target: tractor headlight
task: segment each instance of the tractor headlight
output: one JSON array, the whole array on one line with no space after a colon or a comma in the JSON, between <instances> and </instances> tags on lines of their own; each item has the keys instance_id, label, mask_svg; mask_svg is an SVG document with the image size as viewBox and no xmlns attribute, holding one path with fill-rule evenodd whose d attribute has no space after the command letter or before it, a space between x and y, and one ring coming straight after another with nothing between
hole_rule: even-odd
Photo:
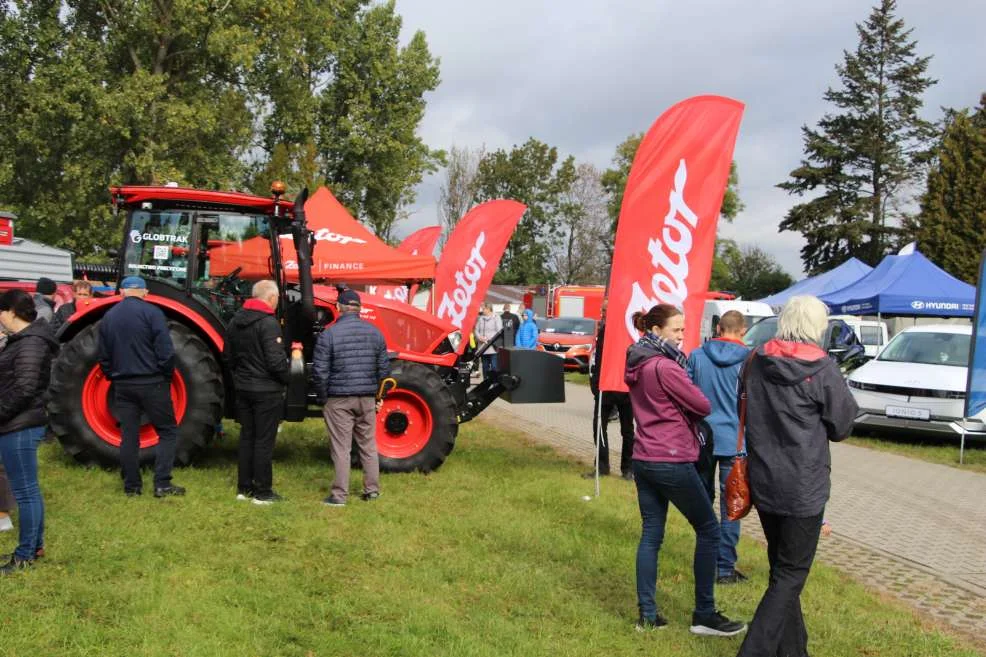
<instances>
[{"instance_id":1,"label":"tractor headlight","mask_svg":"<svg viewBox=\"0 0 986 657\"><path fill-rule=\"evenodd\" d=\"M462 335L460 331L456 331L449 334L448 337L449 343L451 344L453 351L458 352L459 347L462 341Z\"/></svg>"}]
</instances>

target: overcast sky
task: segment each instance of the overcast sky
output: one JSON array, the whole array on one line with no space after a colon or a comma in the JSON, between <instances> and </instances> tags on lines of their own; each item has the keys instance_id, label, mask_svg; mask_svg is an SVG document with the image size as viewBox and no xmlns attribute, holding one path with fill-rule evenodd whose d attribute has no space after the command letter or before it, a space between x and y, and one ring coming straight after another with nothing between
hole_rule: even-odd
<instances>
[{"instance_id":1,"label":"overcast sky","mask_svg":"<svg viewBox=\"0 0 986 657\"><path fill-rule=\"evenodd\" d=\"M405 39L415 30L424 30L432 53L441 58L441 85L429 98L421 133L425 143L434 148L486 145L487 149L508 148L532 136L603 169L610 164L616 146L631 133L644 131L669 105L696 94L713 93L733 97L747 104L735 153L745 209L732 225L720 225L720 235L765 248L796 278L801 278L800 235L777 232L777 224L797 199L775 188L802 158L801 125L813 125L829 108L821 98L827 87L838 84L834 67L845 49L854 49L858 41L854 25L866 19L875 0L793 0L721 1L611 0L397 0L398 11L404 18ZM940 81L925 96L925 117L937 120L940 106L965 107L975 105L986 86L985 0L899 0L898 11L918 42L918 55L933 55L929 74ZM436 205L441 177L435 174L422 184L412 216L395 231L400 235L439 222Z\"/></svg>"}]
</instances>

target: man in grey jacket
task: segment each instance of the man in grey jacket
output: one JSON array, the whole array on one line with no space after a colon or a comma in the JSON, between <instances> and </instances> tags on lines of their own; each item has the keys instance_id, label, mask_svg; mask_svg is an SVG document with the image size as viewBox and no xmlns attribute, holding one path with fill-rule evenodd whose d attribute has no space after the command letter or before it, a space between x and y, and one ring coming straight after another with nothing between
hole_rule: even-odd
<instances>
[{"instance_id":1,"label":"man in grey jacket","mask_svg":"<svg viewBox=\"0 0 986 657\"><path fill-rule=\"evenodd\" d=\"M390 367L385 339L377 328L360 318L361 299L355 291L346 289L339 293L337 304L340 315L337 321L318 336L313 358L313 381L323 406L323 414L329 435L335 474L330 496L323 500L325 504L336 507L345 506L349 491L350 461L354 436L359 450L364 474L363 500L370 501L379 498L379 462L375 439L376 414L382 403L375 399L381 381L389 375Z\"/></svg>"},{"instance_id":2,"label":"man in grey jacket","mask_svg":"<svg viewBox=\"0 0 986 657\"><path fill-rule=\"evenodd\" d=\"M57 285L52 279L45 277L40 277L36 284L36 290L33 297L38 319L43 319L51 324L54 316L54 296L57 290Z\"/></svg>"},{"instance_id":3,"label":"man in grey jacket","mask_svg":"<svg viewBox=\"0 0 986 657\"><path fill-rule=\"evenodd\" d=\"M491 304L485 302L477 319L474 331L477 341L477 346L491 340L502 330L503 326L501 317L495 314ZM498 367L496 349L501 344L495 343L481 355L484 380L495 375Z\"/></svg>"}]
</instances>

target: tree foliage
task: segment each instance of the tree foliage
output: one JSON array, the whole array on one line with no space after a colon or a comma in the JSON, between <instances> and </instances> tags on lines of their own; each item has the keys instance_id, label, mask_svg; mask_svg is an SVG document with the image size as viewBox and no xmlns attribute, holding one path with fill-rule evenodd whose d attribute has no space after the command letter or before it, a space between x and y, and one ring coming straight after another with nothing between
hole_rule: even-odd
<instances>
[{"instance_id":1,"label":"tree foliage","mask_svg":"<svg viewBox=\"0 0 986 657\"><path fill-rule=\"evenodd\" d=\"M561 192L559 232L551 256L551 265L555 275L553 281L564 284L606 284L609 253L606 244L610 229L605 196L602 190L600 172L591 164L579 164L576 168L575 175L569 187Z\"/></svg>"},{"instance_id":2,"label":"tree foliage","mask_svg":"<svg viewBox=\"0 0 986 657\"><path fill-rule=\"evenodd\" d=\"M787 288L794 283L793 279L781 268L774 258L758 247L754 246L741 247L733 240L724 239L717 242L710 289L729 291L745 299L759 299Z\"/></svg>"},{"instance_id":3,"label":"tree foliage","mask_svg":"<svg viewBox=\"0 0 986 657\"><path fill-rule=\"evenodd\" d=\"M444 179L440 187L438 211L443 229L442 246L448 236L468 210L476 204L476 178L479 164L485 156L485 148L475 148L452 146L448 153L444 174Z\"/></svg>"},{"instance_id":4,"label":"tree foliage","mask_svg":"<svg viewBox=\"0 0 986 657\"><path fill-rule=\"evenodd\" d=\"M781 230L798 231L807 239L801 255L806 269L812 274L824 271L854 256L875 265L895 243L898 230L891 217L907 202L909 189L923 174L934 126L919 116L923 93L936 82L925 74L931 57L916 56L916 43L901 19L895 18L896 0L881 0L864 23L856 25L860 41L854 52L844 52L844 62L836 67L842 87L825 91L824 97L838 112L824 115L816 129L802 127L805 159L779 187L794 195L814 197L792 208L780 224Z\"/></svg>"},{"instance_id":5,"label":"tree foliage","mask_svg":"<svg viewBox=\"0 0 986 657\"><path fill-rule=\"evenodd\" d=\"M928 257L953 275L971 283L976 282L981 254L986 247L986 94L982 94L978 108L973 111L950 112L942 138L936 152L935 162L928 175L926 191L922 197L918 215L904 223L909 237L917 240L920 250Z\"/></svg>"},{"instance_id":6,"label":"tree foliage","mask_svg":"<svg viewBox=\"0 0 986 657\"><path fill-rule=\"evenodd\" d=\"M475 182L477 202L499 198L513 199L528 205L506 250L494 281L503 284L526 284L551 280L550 258L554 245L559 238L559 229L563 208L563 193L571 187L577 173L574 158L570 157L560 161L558 150L532 137L527 142L508 151L501 149L486 154L479 163Z\"/></svg>"},{"instance_id":7,"label":"tree foliage","mask_svg":"<svg viewBox=\"0 0 986 657\"><path fill-rule=\"evenodd\" d=\"M368 7L368 0L0 0L0 143L0 201L20 216L18 233L88 255L119 242L120 219L110 215L107 188L112 184L158 184L169 182L204 188L250 188L266 195L271 176L287 178L293 189L326 181L354 213L385 237L413 196L414 187L442 155L427 149L415 133L424 111L424 94L438 85L438 65L418 32L402 48L398 42L401 21L392 2Z\"/></svg>"}]
</instances>

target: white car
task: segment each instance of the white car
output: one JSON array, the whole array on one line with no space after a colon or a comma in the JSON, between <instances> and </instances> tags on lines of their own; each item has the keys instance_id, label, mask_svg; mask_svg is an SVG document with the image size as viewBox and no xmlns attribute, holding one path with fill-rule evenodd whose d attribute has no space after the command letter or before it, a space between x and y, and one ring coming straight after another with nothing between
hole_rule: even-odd
<instances>
[{"instance_id":1,"label":"white car","mask_svg":"<svg viewBox=\"0 0 986 657\"><path fill-rule=\"evenodd\" d=\"M964 430L967 436L986 437L986 411L970 419L963 419L972 327L965 325L928 325L906 329L893 338L877 357L851 373L848 378L850 389L860 409L854 425L860 429L886 429L958 437Z\"/></svg>"}]
</instances>

